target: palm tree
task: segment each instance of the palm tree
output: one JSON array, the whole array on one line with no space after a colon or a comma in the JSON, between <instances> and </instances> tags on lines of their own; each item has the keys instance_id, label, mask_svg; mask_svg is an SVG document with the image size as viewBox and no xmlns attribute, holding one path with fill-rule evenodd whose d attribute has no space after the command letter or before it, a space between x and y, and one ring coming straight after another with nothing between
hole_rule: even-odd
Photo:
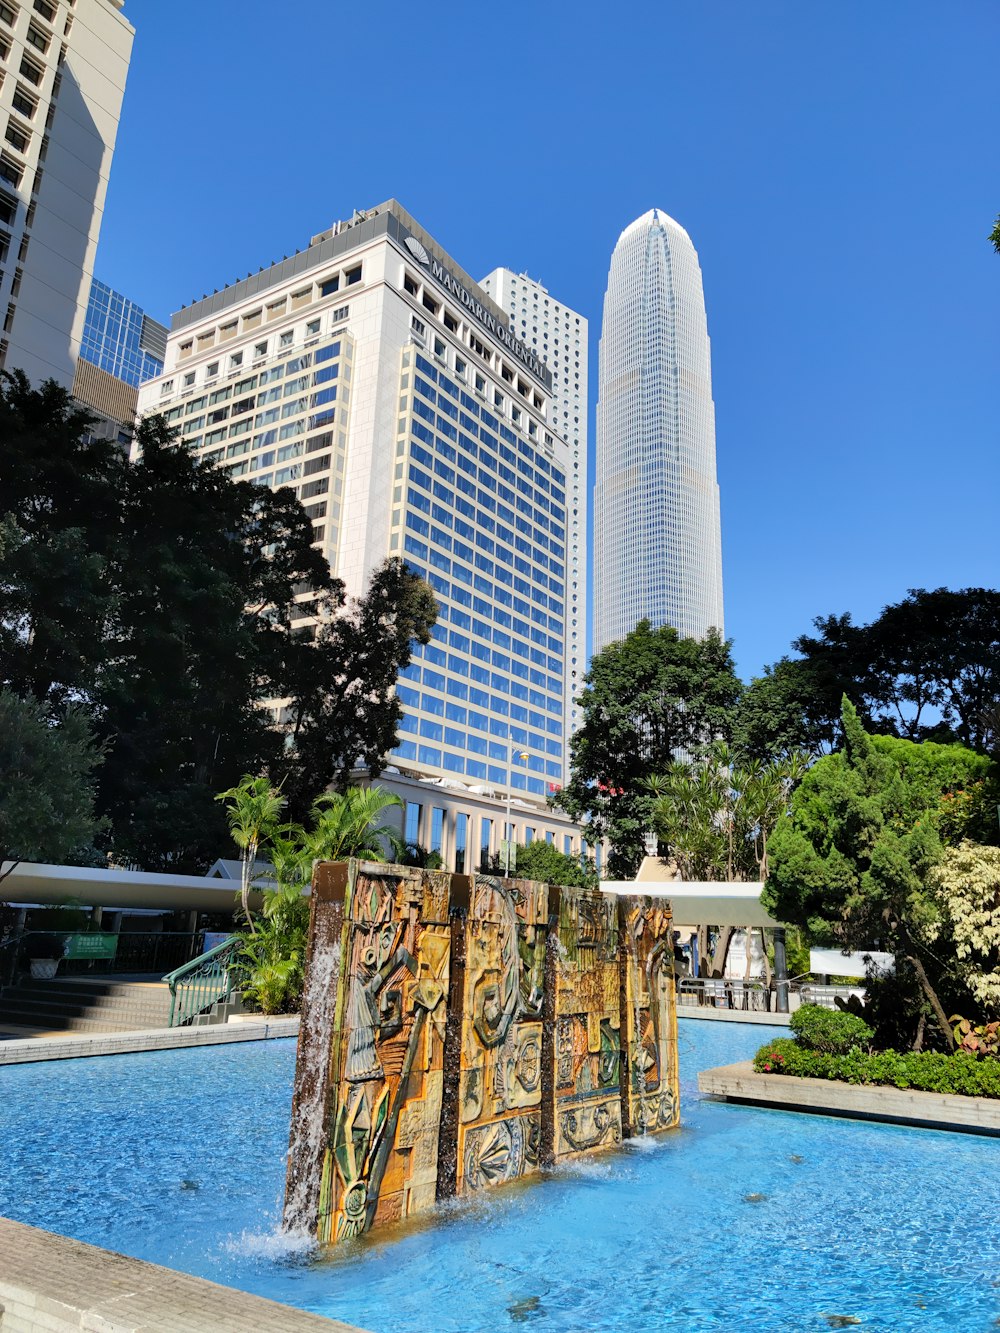
<instances>
[{"instance_id":1,"label":"palm tree","mask_svg":"<svg viewBox=\"0 0 1000 1333\"><path fill-rule=\"evenodd\" d=\"M386 845L397 856L401 854L403 846L394 828L377 820L386 809L404 804L399 797L379 787L356 788L339 793L323 793L313 805L314 829L306 835L310 860L340 861L350 858L373 861L386 861Z\"/></svg>"},{"instance_id":2,"label":"palm tree","mask_svg":"<svg viewBox=\"0 0 1000 1333\"><path fill-rule=\"evenodd\" d=\"M215 799L226 802L226 813L233 841L241 851L241 907L251 933L255 935L256 929L249 905L249 892L259 873L256 869L257 856L262 844L267 844L278 831L278 821L286 802L278 790L273 788L266 777L256 777L246 774L237 785L219 794Z\"/></svg>"}]
</instances>

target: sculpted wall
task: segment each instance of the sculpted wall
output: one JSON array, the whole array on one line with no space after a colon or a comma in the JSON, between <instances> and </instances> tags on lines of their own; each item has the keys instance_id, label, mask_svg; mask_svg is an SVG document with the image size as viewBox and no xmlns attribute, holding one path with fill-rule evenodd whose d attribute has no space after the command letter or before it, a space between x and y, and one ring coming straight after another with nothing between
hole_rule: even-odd
<instances>
[{"instance_id":1,"label":"sculpted wall","mask_svg":"<svg viewBox=\"0 0 1000 1333\"><path fill-rule=\"evenodd\" d=\"M670 916L661 901L482 876L354 862L316 866L313 884L309 958L297 1060L285 1209L285 1227L313 1232L326 1245L425 1210L441 1199L528 1176L560 1160L620 1143L623 1137L672 1127L678 1122L676 1025Z\"/></svg>"}]
</instances>

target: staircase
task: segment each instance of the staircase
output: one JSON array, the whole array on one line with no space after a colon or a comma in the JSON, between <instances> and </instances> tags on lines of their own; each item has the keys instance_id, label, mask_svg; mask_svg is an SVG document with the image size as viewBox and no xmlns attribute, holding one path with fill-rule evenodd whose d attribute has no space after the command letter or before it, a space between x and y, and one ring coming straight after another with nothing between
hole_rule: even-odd
<instances>
[{"instance_id":1,"label":"staircase","mask_svg":"<svg viewBox=\"0 0 1000 1333\"><path fill-rule=\"evenodd\" d=\"M123 981L110 977L93 979L57 978L50 980L23 979L17 984L6 987L0 995L0 1029L31 1029L35 1031L95 1033L165 1028L170 1025L171 997L168 987L157 978L146 981Z\"/></svg>"}]
</instances>

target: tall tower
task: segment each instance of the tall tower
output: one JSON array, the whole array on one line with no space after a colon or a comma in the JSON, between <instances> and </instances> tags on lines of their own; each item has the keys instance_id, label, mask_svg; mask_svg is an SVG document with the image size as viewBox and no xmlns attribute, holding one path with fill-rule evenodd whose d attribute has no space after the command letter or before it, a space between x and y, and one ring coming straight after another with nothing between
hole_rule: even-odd
<instances>
[{"instance_id":1,"label":"tall tower","mask_svg":"<svg viewBox=\"0 0 1000 1333\"><path fill-rule=\"evenodd\" d=\"M123 13L121 0L0 0L0 125L4 131L0 165L0 366L22 369L34 384L51 377L68 389L73 385L134 33Z\"/></svg>"},{"instance_id":2,"label":"tall tower","mask_svg":"<svg viewBox=\"0 0 1000 1333\"><path fill-rule=\"evenodd\" d=\"M712 627L723 630L720 518L709 342L701 272L697 254L685 229L655 208L623 230L612 256L603 313L597 418L594 540L594 652L624 637L643 619L674 626L683 636L701 637Z\"/></svg>"},{"instance_id":3,"label":"tall tower","mask_svg":"<svg viewBox=\"0 0 1000 1333\"><path fill-rule=\"evenodd\" d=\"M588 364L588 320L553 297L546 288L523 273L519 275L506 268L498 268L483 279L481 286L509 316L513 329L525 344L532 346L552 372L552 427L569 445L567 476L567 582L566 613L567 659L565 715L568 735L575 731L582 721L576 699L580 692L586 663L588 472L587 448ZM566 754L566 782L568 778L568 746Z\"/></svg>"}]
</instances>

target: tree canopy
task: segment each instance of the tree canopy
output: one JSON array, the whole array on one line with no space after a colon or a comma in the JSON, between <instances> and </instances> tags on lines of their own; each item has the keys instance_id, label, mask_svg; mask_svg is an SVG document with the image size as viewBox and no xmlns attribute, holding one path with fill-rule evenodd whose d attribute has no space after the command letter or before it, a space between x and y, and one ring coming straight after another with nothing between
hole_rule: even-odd
<instances>
[{"instance_id":1,"label":"tree canopy","mask_svg":"<svg viewBox=\"0 0 1000 1333\"><path fill-rule=\"evenodd\" d=\"M93 845L101 825L94 812L94 774L102 758L83 710L69 706L59 717L47 704L22 699L7 689L0 690L0 883L22 860L59 863L68 858L95 860Z\"/></svg>"},{"instance_id":2,"label":"tree canopy","mask_svg":"<svg viewBox=\"0 0 1000 1333\"><path fill-rule=\"evenodd\" d=\"M943 853L942 818L947 799L980 790L992 772L990 760L963 747L866 734L853 705L845 698L842 705L843 748L816 761L792 797L790 818L779 823L770 840L770 865L761 901L777 920L806 927L815 942L836 942L853 949L883 948L896 954L900 965L912 968L949 1046L952 1040L933 975L939 971L928 953L941 928L941 911L929 887L931 872Z\"/></svg>"},{"instance_id":3,"label":"tree canopy","mask_svg":"<svg viewBox=\"0 0 1000 1333\"><path fill-rule=\"evenodd\" d=\"M138 428L134 461L127 460L116 445L88 438L88 418L55 383L36 390L17 372L0 377L0 442L5 458L0 480L0 682L21 697L60 707L70 700L85 711L106 757L97 774L97 812L106 822L105 845L117 858L149 868L200 870L216 858L226 841L225 817L213 795L249 772L281 783L292 814L302 816L330 780L343 785L356 762L377 771L395 742L400 710L393 689L397 670L409 662L413 639L426 642L437 608L429 587L393 558L374 571L365 594L348 606L344 588L313 543L313 526L294 493L233 480L225 470L198 460L179 444L162 418L147 418Z\"/></svg>"},{"instance_id":4,"label":"tree canopy","mask_svg":"<svg viewBox=\"0 0 1000 1333\"><path fill-rule=\"evenodd\" d=\"M819 617L814 623L816 633L801 635L793 645L800 657L785 657L750 683L733 733L736 745L760 758L795 745L819 752L840 743L840 697L851 697L867 729L912 740L955 742L988 754L1000 748L1000 592L988 588L941 589L911 589L902 601L887 606L869 625L855 625L849 615Z\"/></svg>"},{"instance_id":5,"label":"tree canopy","mask_svg":"<svg viewBox=\"0 0 1000 1333\"><path fill-rule=\"evenodd\" d=\"M609 873L615 878L632 878L644 854L654 798L647 785L649 778L665 769L679 754L697 755L716 739L729 737L742 687L734 671L730 646L713 630L702 640L683 638L671 627L654 628L644 620L624 639L606 647L592 659L579 700L584 722L570 742L571 780L555 800L573 819L589 821L591 840L610 839Z\"/></svg>"}]
</instances>

